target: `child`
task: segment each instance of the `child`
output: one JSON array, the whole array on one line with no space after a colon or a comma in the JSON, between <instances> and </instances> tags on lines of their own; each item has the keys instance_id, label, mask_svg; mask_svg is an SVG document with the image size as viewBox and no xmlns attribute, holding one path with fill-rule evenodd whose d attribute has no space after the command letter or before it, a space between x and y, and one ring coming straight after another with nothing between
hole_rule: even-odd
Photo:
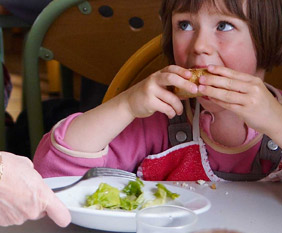
<instances>
[{"instance_id":1,"label":"child","mask_svg":"<svg viewBox=\"0 0 282 233\"><path fill-rule=\"evenodd\" d=\"M147 180L209 180L213 181L230 180L236 181L245 180L282 180L281 152L282 142L282 112L280 92L263 82L265 71L282 64L281 43L281 1L273 0L249 0L245 1L233 0L224 1L216 0L164 0L160 11L163 24L163 48L172 65L164 68L107 102L83 114L77 113L58 123L51 132L45 135L36 152L34 160L36 169L45 177L67 175L82 175L88 168L97 166L114 167L130 171L137 171L138 175ZM202 97L185 100L183 105L180 99L166 87L175 86L191 93L202 93ZM187 68L207 68L210 74L201 77L199 87L189 81L191 74Z\"/></svg>"}]
</instances>

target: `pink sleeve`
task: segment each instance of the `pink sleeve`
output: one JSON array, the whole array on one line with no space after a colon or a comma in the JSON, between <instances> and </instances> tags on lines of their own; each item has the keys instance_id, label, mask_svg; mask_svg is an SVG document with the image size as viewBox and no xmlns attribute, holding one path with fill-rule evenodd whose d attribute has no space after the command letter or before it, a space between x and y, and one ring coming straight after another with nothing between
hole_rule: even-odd
<instances>
[{"instance_id":1,"label":"pink sleeve","mask_svg":"<svg viewBox=\"0 0 282 233\"><path fill-rule=\"evenodd\" d=\"M95 162L88 158L81 157L69 155L69 152L73 152L69 146L63 141L66 130L72 120L76 117L82 113L77 113L72 115L71 115L57 124L50 132L44 135L38 146L33 159L35 169L44 177L64 176L77 175L82 175L88 167L92 165L94 162L95 166L103 166L105 157L103 156L95 158ZM59 145L62 149L58 148Z\"/></svg>"},{"instance_id":2,"label":"pink sleeve","mask_svg":"<svg viewBox=\"0 0 282 233\"><path fill-rule=\"evenodd\" d=\"M64 136L67 128L72 120L82 113L77 113L70 116L57 124L49 133L45 134L43 138L39 144L34 157L34 166L43 177L68 176L84 174L89 168L102 166L118 168L130 171L135 171L140 162L148 155L160 152L168 148L167 124L168 120L163 114L157 113L148 118L140 119L135 120L109 144L109 146L102 151L95 153L86 153L72 150L72 148L64 142Z\"/></svg>"}]
</instances>

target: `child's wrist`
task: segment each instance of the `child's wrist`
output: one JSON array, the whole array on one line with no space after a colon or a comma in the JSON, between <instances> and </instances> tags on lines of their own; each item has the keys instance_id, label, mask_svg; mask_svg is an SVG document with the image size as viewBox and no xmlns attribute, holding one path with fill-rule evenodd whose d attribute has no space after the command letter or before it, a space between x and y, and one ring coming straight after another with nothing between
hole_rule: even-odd
<instances>
[{"instance_id":1,"label":"child's wrist","mask_svg":"<svg viewBox=\"0 0 282 233\"><path fill-rule=\"evenodd\" d=\"M280 148L282 148L282 123L280 119L281 119L282 115L282 110L281 113L275 121L275 118L272 122L272 119L269 123L269 126L265 132L264 133L272 139L275 143L279 145Z\"/></svg>"},{"instance_id":2,"label":"child's wrist","mask_svg":"<svg viewBox=\"0 0 282 233\"><path fill-rule=\"evenodd\" d=\"M128 120L131 121L135 119L135 116L133 112L129 102L128 99L128 95L127 97L126 93L122 93L120 94L119 103L120 105L123 110L124 113L128 113L127 116Z\"/></svg>"}]
</instances>

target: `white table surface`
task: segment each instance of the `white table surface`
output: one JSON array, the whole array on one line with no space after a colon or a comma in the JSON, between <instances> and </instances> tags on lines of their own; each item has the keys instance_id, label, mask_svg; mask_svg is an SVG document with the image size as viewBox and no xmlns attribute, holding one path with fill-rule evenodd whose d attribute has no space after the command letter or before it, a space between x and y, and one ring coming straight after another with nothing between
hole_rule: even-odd
<instances>
[{"instance_id":1,"label":"white table surface","mask_svg":"<svg viewBox=\"0 0 282 233\"><path fill-rule=\"evenodd\" d=\"M278 233L282 232L282 183L245 182L224 182L216 183L216 189L214 190L210 188L210 184L202 185L197 184L194 182L186 182L185 185L189 189L205 196L211 201L212 206L208 211L199 215L198 221L192 230L194 231L215 228L224 228L236 230L245 233ZM106 232L84 228L71 224L66 228L61 228L57 226L49 219L46 217L37 221L29 221L20 226L4 227L0 227L0 233L85 233L97 233Z\"/></svg>"}]
</instances>

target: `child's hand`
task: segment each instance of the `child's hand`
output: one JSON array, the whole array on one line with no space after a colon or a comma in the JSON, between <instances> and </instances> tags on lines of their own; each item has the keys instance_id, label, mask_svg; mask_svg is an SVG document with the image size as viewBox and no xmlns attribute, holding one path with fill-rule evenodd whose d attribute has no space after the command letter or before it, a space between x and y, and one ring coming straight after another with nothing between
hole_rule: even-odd
<instances>
[{"instance_id":1,"label":"child's hand","mask_svg":"<svg viewBox=\"0 0 282 233\"><path fill-rule=\"evenodd\" d=\"M268 90L261 79L248 74L238 72L225 67L215 66L209 66L208 71L215 75L210 75L200 78L199 92L207 96L212 97L211 100L224 108L234 112L243 119L248 126L255 129L260 132L267 134L270 136L281 120L282 114L282 108L280 104Z\"/></svg>"},{"instance_id":2,"label":"child's hand","mask_svg":"<svg viewBox=\"0 0 282 233\"><path fill-rule=\"evenodd\" d=\"M177 113L179 115L183 112L183 107L181 101L175 94L168 90L168 86L175 86L183 89L191 93L197 93L198 89L194 83L187 81L191 76L191 74L188 70L176 65L172 65L166 67L163 69L154 73L144 80L129 89L124 93L131 113L135 117L147 117L151 115L157 111L161 112L165 114L170 118L174 117Z\"/></svg>"}]
</instances>

